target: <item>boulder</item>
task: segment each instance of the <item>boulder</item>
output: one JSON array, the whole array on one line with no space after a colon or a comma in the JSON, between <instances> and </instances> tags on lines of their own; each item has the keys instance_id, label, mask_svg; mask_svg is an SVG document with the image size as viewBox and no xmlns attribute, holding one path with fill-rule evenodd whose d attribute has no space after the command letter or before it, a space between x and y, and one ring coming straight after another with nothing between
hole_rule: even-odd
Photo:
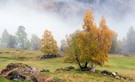
<instances>
[{"instance_id":1,"label":"boulder","mask_svg":"<svg viewBox=\"0 0 135 82\"><path fill-rule=\"evenodd\" d=\"M64 70L65 71L70 71L70 68L69 67L65 67Z\"/></svg>"},{"instance_id":2,"label":"boulder","mask_svg":"<svg viewBox=\"0 0 135 82\"><path fill-rule=\"evenodd\" d=\"M25 76L21 75L16 71L13 71L7 75L6 78L10 80L19 80L17 79L21 80L25 80L27 78Z\"/></svg>"},{"instance_id":3,"label":"boulder","mask_svg":"<svg viewBox=\"0 0 135 82\"><path fill-rule=\"evenodd\" d=\"M54 54L55 55L43 55L39 58L41 59L45 59L52 58L56 58L58 56Z\"/></svg>"},{"instance_id":4,"label":"boulder","mask_svg":"<svg viewBox=\"0 0 135 82\"><path fill-rule=\"evenodd\" d=\"M118 76L114 77L117 79L120 79L120 77Z\"/></svg>"},{"instance_id":5,"label":"boulder","mask_svg":"<svg viewBox=\"0 0 135 82\"><path fill-rule=\"evenodd\" d=\"M111 76L116 77L117 76L117 72L111 72L107 70L103 70L102 72L101 70L101 74Z\"/></svg>"},{"instance_id":6,"label":"boulder","mask_svg":"<svg viewBox=\"0 0 135 82\"><path fill-rule=\"evenodd\" d=\"M107 70L103 70L102 72L101 70L101 74L106 75L111 75L112 73L111 72Z\"/></svg>"},{"instance_id":7,"label":"boulder","mask_svg":"<svg viewBox=\"0 0 135 82\"><path fill-rule=\"evenodd\" d=\"M72 69L76 69L72 66L67 67L71 70Z\"/></svg>"},{"instance_id":8,"label":"boulder","mask_svg":"<svg viewBox=\"0 0 135 82\"><path fill-rule=\"evenodd\" d=\"M11 63L7 65L6 69L4 69L1 71L1 75L5 77L10 80L23 80L24 79L29 80L33 82L37 82L37 81L35 77L36 77L41 73L35 68L33 68L25 64L21 63Z\"/></svg>"},{"instance_id":9,"label":"boulder","mask_svg":"<svg viewBox=\"0 0 135 82\"><path fill-rule=\"evenodd\" d=\"M56 69L56 72L60 72L73 70L76 69L72 66L68 66L70 67L60 68Z\"/></svg>"},{"instance_id":10,"label":"boulder","mask_svg":"<svg viewBox=\"0 0 135 82\"><path fill-rule=\"evenodd\" d=\"M43 69L39 72L51 72L47 69Z\"/></svg>"},{"instance_id":11,"label":"boulder","mask_svg":"<svg viewBox=\"0 0 135 82\"><path fill-rule=\"evenodd\" d=\"M63 68L59 68L55 70L57 71L56 72L60 73L64 71L64 69Z\"/></svg>"},{"instance_id":12,"label":"boulder","mask_svg":"<svg viewBox=\"0 0 135 82\"><path fill-rule=\"evenodd\" d=\"M70 67L65 67L64 70L67 71L73 70L76 69L72 66L68 66Z\"/></svg>"},{"instance_id":13,"label":"boulder","mask_svg":"<svg viewBox=\"0 0 135 82\"><path fill-rule=\"evenodd\" d=\"M117 75L117 73L116 72L112 72L112 76L116 77Z\"/></svg>"},{"instance_id":14,"label":"boulder","mask_svg":"<svg viewBox=\"0 0 135 82\"><path fill-rule=\"evenodd\" d=\"M107 70L104 70L100 72L102 75L110 76L116 79L126 80L127 78L120 75L116 72L111 72Z\"/></svg>"}]
</instances>

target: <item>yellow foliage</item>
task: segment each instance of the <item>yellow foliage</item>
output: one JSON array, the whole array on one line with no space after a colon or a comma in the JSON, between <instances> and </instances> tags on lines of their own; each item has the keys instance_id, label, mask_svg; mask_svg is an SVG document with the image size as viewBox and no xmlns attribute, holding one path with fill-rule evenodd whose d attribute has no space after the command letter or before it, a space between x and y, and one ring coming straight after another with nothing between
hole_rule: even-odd
<instances>
[{"instance_id":1,"label":"yellow foliage","mask_svg":"<svg viewBox=\"0 0 135 82\"><path fill-rule=\"evenodd\" d=\"M102 66L108 59L108 52L110 48L112 40L112 37L115 32L114 32L108 28L107 24L106 26L106 21L104 17L101 18L103 19L101 19L99 27L94 23L94 17L92 11L86 11L85 14L83 22L84 21L83 29L80 31L78 31L72 34L68 37L66 41L67 41L67 45L68 45L66 49L67 49L67 52L66 53L69 57L69 59L76 61L79 65L81 69L83 67L80 65L85 63L84 67L87 67L87 63L91 62L89 63L91 63L93 68L94 65L98 65Z\"/></svg>"},{"instance_id":2,"label":"yellow foliage","mask_svg":"<svg viewBox=\"0 0 135 82\"><path fill-rule=\"evenodd\" d=\"M81 57L84 62L91 62L102 66L105 62L106 61L108 60L108 53L109 49L110 49L113 32L114 31L112 31L107 27L106 22L104 18L105 17L102 17L99 28L96 26L93 20L94 20L94 18L92 14L92 11L86 11L86 13L84 19L84 25L83 30L79 35L79 47L81 50L82 57Z\"/></svg>"},{"instance_id":3,"label":"yellow foliage","mask_svg":"<svg viewBox=\"0 0 135 82\"><path fill-rule=\"evenodd\" d=\"M45 30L44 34L41 40L41 50L44 54L48 55L53 54L58 54L58 46L56 41L50 31L46 30Z\"/></svg>"}]
</instances>

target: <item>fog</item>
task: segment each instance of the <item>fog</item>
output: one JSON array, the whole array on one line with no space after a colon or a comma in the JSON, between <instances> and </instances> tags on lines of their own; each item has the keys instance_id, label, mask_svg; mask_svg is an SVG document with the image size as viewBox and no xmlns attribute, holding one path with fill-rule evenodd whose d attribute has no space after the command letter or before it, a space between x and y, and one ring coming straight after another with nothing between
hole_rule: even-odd
<instances>
[{"instance_id":1,"label":"fog","mask_svg":"<svg viewBox=\"0 0 135 82\"><path fill-rule=\"evenodd\" d=\"M51 31L54 36L54 37L58 42L59 46L60 45L60 41L64 38L65 38L66 34L69 34L78 29L81 29L83 24L83 17L84 11L88 9L92 9L94 13L95 18L95 22L98 24L102 16L104 16L106 18L107 24L111 29L118 33L118 38L120 39L124 37L125 37L129 27L134 26L135 26L134 20L135 14L135 10L134 3L135 5L135 0L103 0L105 1L99 0L86 0L86 2L83 2L83 0L36 0L0 0L0 35L1 35L4 29L7 29L9 33L15 35L16 29L17 31L18 26L23 25L26 29L26 31L28 34L29 39L31 36L31 34L36 34L40 37L42 37L44 30L47 29ZM58 5L57 3L59 2L63 2ZM53 2L56 3L52 5ZM50 5L51 3L51 7L50 9Z\"/></svg>"}]
</instances>

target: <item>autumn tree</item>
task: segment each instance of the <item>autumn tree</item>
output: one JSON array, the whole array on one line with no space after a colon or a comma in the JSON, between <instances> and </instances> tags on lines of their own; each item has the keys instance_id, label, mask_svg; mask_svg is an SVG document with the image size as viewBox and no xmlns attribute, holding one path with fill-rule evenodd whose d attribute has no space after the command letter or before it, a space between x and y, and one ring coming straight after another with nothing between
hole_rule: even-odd
<instances>
[{"instance_id":1,"label":"autumn tree","mask_svg":"<svg viewBox=\"0 0 135 82\"><path fill-rule=\"evenodd\" d=\"M41 40L41 50L44 54L49 55L56 54L57 56L58 52L58 46L56 41L53 36L51 32L47 30L45 30L44 34Z\"/></svg>"},{"instance_id":2,"label":"autumn tree","mask_svg":"<svg viewBox=\"0 0 135 82\"><path fill-rule=\"evenodd\" d=\"M108 60L108 52L110 48L112 39L112 36L113 32L107 27L106 22L104 18L105 17L102 17L99 27L99 29L94 22L94 17L92 11L86 11L85 14L84 18L84 22L83 29L80 31L76 33L71 34L69 38L66 40L68 44L68 48L67 46L68 52L67 52L69 55L69 59L71 59L76 60L76 61L78 64L81 70L84 70L88 68L88 64L92 65L91 66L91 71L94 72L95 70L95 66L98 65L102 66L105 62L106 61Z\"/></svg>"},{"instance_id":3,"label":"autumn tree","mask_svg":"<svg viewBox=\"0 0 135 82\"><path fill-rule=\"evenodd\" d=\"M69 35L69 36L66 37L66 42L67 46L64 48L64 52L66 57L65 61L67 61L70 62L68 61L72 62L76 62L79 66L82 71L84 67L83 66L81 63L82 63L81 55L81 51L79 47L79 35L80 31L77 31L75 32L74 33Z\"/></svg>"},{"instance_id":4,"label":"autumn tree","mask_svg":"<svg viewBox=\"0 0 135 82\"><path fill-rule=\"evenodd\" d=\"M82 56L81 54L81 60L85 63L85 67L84 69L88 68L87 66L90 61L91 63L91 67L94 67L94 62L96 58L95 56L97 55L98 47L98 33L99 31L97 27L94 22L94 17L92 11L86 11L85 14L84 19L84 23L82 32L79 33L79 47L81 51Z\"/></svg>"},{"instance_id":5,"label":"autumn tree","mask_svg":"<svg viewBox=\"0 0 135 82\"><path fill-rule=\"evenodd\" d=\"M115 33L116 32L114 32L108 28L107 24L106 26L106 21L104 17L102 17L102 20L101 18L99 29L100 31L98 35L98 46L99 50L98 51L98 55L96 55L97 57L97 62L98 60L97 64L101 66L106 62L104 61L108 61L108 51L109 51L111 47L112 37Z\"/></svg>"}]
</instances>

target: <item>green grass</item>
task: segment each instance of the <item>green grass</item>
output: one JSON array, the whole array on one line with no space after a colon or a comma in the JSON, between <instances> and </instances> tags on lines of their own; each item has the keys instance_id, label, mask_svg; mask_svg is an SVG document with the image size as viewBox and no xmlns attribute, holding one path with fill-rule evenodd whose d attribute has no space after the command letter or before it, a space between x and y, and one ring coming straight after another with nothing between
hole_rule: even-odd
<instances>
[{"instance_id":1,"label":"green grass","mask_svg":"<svg viewBox=\"0 0 135 82\"><path fill-rule=\"evenodd\" d=\"M8 82L10 81L4 78L5 77L0 76L0 82Z\"/></svg>"},{"instance_id":2,"label":"green grass","mask_svg":"<svg viewBox=\"0 0 135 82\"><path fill-rule=\"evenodd\" d=\"M0 82L29 82L27 81L20 81L22 80L18 81L14 81L8 80L5 78L1 76L0 77Z\"/></svg>"},{"instance_id":3,"label":"green grass","mask_svg":"<svg viewBox=\"0 0 135 82\"><path fill-rule=\"evenodd\" d=\"M24 63L36 68L40 70L45 69L49 69L50 71L50 73L44 73L45 76L53 77L56 81L57 80L61 79L62 82L123 82L123 80L118 80L111 77L105 76L103 76L99 74L95 74L88 72L83 72L75 70L66 72L59 73L55 72L56 69L68 66L75 66L73 67L78 68L78 66L76 64L72 63L64 63L64 58L59 58L49 59L39 60L38 57L39 56L43 54L39 51L27 51L17 50L17 51L13 49L0 49L0 52L6 52L8 51L10 53L6 53L0 54L0 70L4 69L5 68L7 64L12 63ZM135 76L135 57L128 57L116 55L109 57L109 60L103 67L99 67L98 65L97 69L102 70L108 70L117 72L122 75L128 77L133 78L134 80ZM13 82L8 80L2 77L0 77L0 82ZM23 59L19 59L17 58L21 56L25 58ZM129 82L129 80L124 81L127 82ZM132 81L135 82L135 80Z\"/></svg>"}]
</instances>

